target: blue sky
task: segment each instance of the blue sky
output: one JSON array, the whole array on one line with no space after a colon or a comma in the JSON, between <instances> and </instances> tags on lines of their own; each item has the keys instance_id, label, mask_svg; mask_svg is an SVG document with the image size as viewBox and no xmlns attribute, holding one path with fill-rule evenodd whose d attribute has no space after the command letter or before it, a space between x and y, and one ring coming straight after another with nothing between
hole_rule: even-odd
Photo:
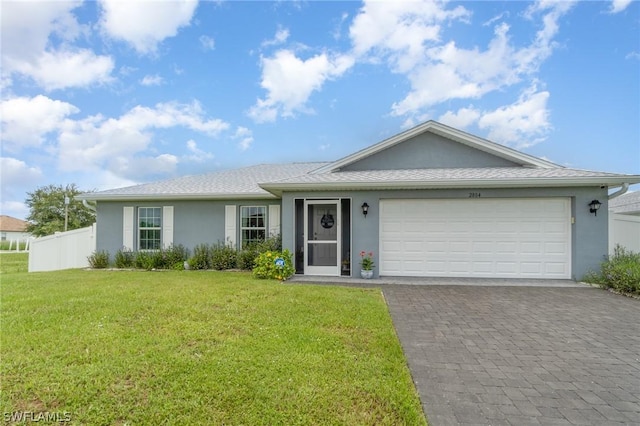
<instances>
[{"instance_id":1,"label":"blue sky","mask_svg":"<svg viewBox=\"0 0 640 426\"><path fill-rule=\"evenodd\" d=\"M76 183L82 190L105 189L179 176L261 163L335 160L431 118L572 168L640 174L640 3L628 0L575 2L564 1L388 2L351 1L205 2L190 1L134 2L104 0L100 1L1 2L2 213L22 218L29 214L24 205L26 193L44 185Z\"/></svg>"}]
</instances>

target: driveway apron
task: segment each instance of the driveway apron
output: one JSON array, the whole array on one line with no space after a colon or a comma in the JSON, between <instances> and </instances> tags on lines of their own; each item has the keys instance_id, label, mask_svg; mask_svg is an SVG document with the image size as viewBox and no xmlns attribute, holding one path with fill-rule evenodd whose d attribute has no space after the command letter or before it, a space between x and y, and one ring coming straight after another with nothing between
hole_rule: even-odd
<instances>
[{"instance_id":1,"label":"driveway apron","mask_svg":"<svg viewBox=\"0 0 640 426\"><path fill-rule=\"evenodd\" d=\"M430 426L477 424L504 425L623 425L640 424L640 301L588 287L576 288L440 286L384 285L383 291Z\"/></svg>"}]
</instances>

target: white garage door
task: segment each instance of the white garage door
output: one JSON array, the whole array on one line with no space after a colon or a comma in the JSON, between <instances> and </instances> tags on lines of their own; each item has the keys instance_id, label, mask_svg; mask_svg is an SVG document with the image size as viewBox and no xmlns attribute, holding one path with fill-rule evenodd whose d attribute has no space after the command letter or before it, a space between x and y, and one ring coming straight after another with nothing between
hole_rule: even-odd
<instances>
[{"instance_id":1,"label":"white garage door","mask_svg":"<svg viewBox=\"0 0 640 426\"><path fill-rule=\"evenodd\" d=\"M388 276L487 277L524 278L571 278L571 223L570 202L569 198L531 199L474 199L448 200L380 200L380 274Z\"/></svg>"}]
</instances>

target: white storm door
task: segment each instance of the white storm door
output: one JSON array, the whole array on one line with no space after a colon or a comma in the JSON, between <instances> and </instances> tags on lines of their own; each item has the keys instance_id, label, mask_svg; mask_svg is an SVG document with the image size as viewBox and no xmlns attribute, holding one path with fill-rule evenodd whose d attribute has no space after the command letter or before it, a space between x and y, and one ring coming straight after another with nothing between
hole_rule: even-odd
<instances>
[{"instance_id":1,"label":"white storm door","mask_svg":"<svg viewBox=\"0 0 640 426\"><path fill-rule=\"evenodd\" d=\"M304 267L305 275L340 276L340 231L341 223L339 202L335 200L305 200L304 218L305 228L304 241L305 247L304 256L305 262Z\"/></svg>"}]
</instances>

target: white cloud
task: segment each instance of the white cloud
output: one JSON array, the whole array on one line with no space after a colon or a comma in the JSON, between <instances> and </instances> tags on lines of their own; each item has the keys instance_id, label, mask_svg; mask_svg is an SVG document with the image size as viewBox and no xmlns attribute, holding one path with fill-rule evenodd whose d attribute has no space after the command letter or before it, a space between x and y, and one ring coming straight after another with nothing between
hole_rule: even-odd
<instances>
[{"instance_id":1,"label":"white cloud","mask_svg":"<svg viewBox=\"0 0 640 426\"><path fill-rule=\"evenodd\" d=\"M24 202L26 195L26 191L30 190L41 181L44 176L43 172L39 167L31 166L19 159L10 157L0 157L0 181L2 182L0 194L1 205L0 206L0 211L4 214L20 218L27 216L29 211Z\"/></svg>"},{"instance_id":2,"label":"white cloud","mask_svg":"<svg viewBox=\"0 0 640 426\"><path fill-rule=\"evenodd\" d=\"M392 2L366 1L349 28L353 50L359 60L367 60L376 63L385 62L393 72L406 76L411 88L403 99L394 103L391 109L393 115L406 117L407 123L412 123L430 107L455 99L478 99L491 92L512 86L537 73L542 63L551 55L557 44L554 40L559 30L559 20L574 6L575 2L539 1L529 6L523 15L526 19L537 20L541 23L533 41L528 45L519 47L509 37L509 24L502 22L510 15L500 14L482 25L495 24L493 37L485 48L478 47L468 48L461 47L453 40L443 40L443 27L455 21L466 23L471 19L471 13L462 6L449 6L448 2L430 1ZM472 118L460 112L456 115L448 114L444 118L455 122L468 122Z\"/></svg>"},{"instance_id":3,"label":"white cloud","mask_svg":"<svg viewBox=\"0 0 640 426\"><path fill-rule=\"evenodd\" d=\"M73 105L66 102L51 99L42 95L31 98L18 97L5 100L0 103L0 111L2 126L2 132L3 148L13 152L25 147L42 145L45 135L58 130L67 116L78 113L79 109Z\"/></svg>"},{"instance_id":4,"label":"white cloud","mask_svg":"<svg viewBox=\"0 0 640 426\"><path fill-rule=\"evenodd\" d=\"M547 104L550 94L546 91L537 91L535 84L521 94L518 100L513 104L501 107L493 111L483 113L478 122L478 128L489 131L487 138L494 141L519 148L523 148L537 144L545 139L552 126L549 121L549 112L547 108Z\"/></svg>"},{"instance_id":5,"label":"white cloud","mask_svg":"<svg viewBox=\"0 0 640 426\"><path fill-rule=\"evenodd\" d=\"M160 76L156 74L157 75L148 75L144 76L142 80L140 82L141 85L146 86L156 86L161 85L164 83L164 79Z\"/></svg>"},{"instance_id":6,"label":"white cloud","mask_svg":"<svg viewBox=\"0 0 640 426\"><path fill-rule=\"evenodd\" d=\"M625 10L632 2L632 0L612 0L610 9L610 13L614 14Z\"/></svg>"},{"instance_id":7,"label":"white cloud","mask_svg":"<svg viewBox=\"0 0 640 426\"><path fill-rule=\"evenodd\" d=\"M35 182L43 176L41 169L38 167L34 167L27 165L24 161L10 157L0 157L0 174L2 182L3 193L12 187L17 185L22 186L26 183Z\"/></svg>"},{"instance_id":8,"label":"white cloud","mask_svg":"<svg viewBox=\"0 0 640 426\"><path fill-rule=\"evenodd\" d=\"M326 80L334 79L342 75L353 65L354 61L352 57L343 55L331 56L325 53L319 54L305 60L297 57L293 51L284 49L279 51L272 57L261 57L262 77L261 86L268 91L266 98L257 100L256 104L248 111L248 115L257 122L266 122L273 121L279 116L288 117L292 116L297 112L310 112L306 105L308 99L314 91L319 91Z\"/></svg>"},{"instance_id":9,"label":"white cloud","mask_svg":"<svg viewBox=\"0 0 640 426\"><path fill-rule=\"evenodd\" d=\"M464 7L458 6L452 9L447 9L445 2L421 0L422 1L396 1L392 2L366 1L350 27L350 34L355 54L360 57L368 54L377 59L388 58L389 64L398 72L406 72L423 60L426 44L436 42L440 39L441 24L450 20L465 20L471 15Z\"/></svg>"},{"instance_id":10,"label":"white cloud","mask_svg":"<svg viewBox=\"0 0 640 426\"><path fill-rule=\"evenodd\" d=\"M100 0L102 14L100 25L104 33L113 38L127 42L139 53L148 54L155 53L160 42L167 38L175 36L180 28L189 25L197 6L197 0L179 0L157 2L153 1L139 1L127 2L120 0Z\"/></svg>"},{"instance_id":11,"label":"white cloud","mask_svg":"<svg viewBox=\"0 0 640 426\"><path fill-rule=\"evenodd\" d=\"M285 28L278 28L275 35L273 39L262 42L262 46L265 47L282 44L289 38L290 34L289 30Z\"/></svg>"},{"instance_id":12,"label":"white cloud","mask_svg":"<svg viewBox=\"0 0 640 426\"><path fill-rule=\"evenodd\" d=\"M211 37L204 35L203 35L199 37L199 41L203 49L206 51L215 49L215 40Z\"/></svg>"},{"instance_id":13,"label":"white cloud","mask_svg":"<svg viewBox=\"0 0 640 426\"><path fill-rule=\"evenodd\" d=\"M24 202L14 201L7 201L3 199L0 205L0 212L4 215L6 215L18 218L23 218L27 217L29 213L29 209Z\"/></svg>"},{"instance_id":14,"label":"white cloud","mask_svg":"<svg viewBox=\"0 0 640 426\"><path fill-rule=\"evenodd\" d=\"M202 163L203 162L214 158L213 154L200 149L195 141L191 139L186 142L187 149L191 154L184 157L186 160L198 163Z\"/></svg>"},{"instance_id":15,"label":"white cloud","mask_svg":"<svg viewBox=\"0 0 640 426\"><path fill-rule=\"evenodd\" d=\"M95 55L92 51L85 49L80 49L73 51L67 51L45 52L33 63L28 62L14 63L13 70L29 76L48 91L73 87L87 87L97 83L102 84L112 81L111 73L114 67L114 63L111 57Z\"/></svg>"},{"instance_id":16,"label":"white cloud","mask_svg":"<svg viewBox=\"0 0 640 426\"><path fill-rule=\"evenodd\" d=\"M466 108L461 108L456 112L448 111L444 114L439 117L438 121L455 128L459 128L463 129L468 127L477 122L480 116L480 112L478 110L471 107Z\"/></svg>"},{"instance_id":17,"label":"white cloud","mask_svg":"<svg viewBox=\"0 0 640 426\"><path fill-rule=\"evenodd\" d=\"M72 12L81 2L39 2L35 8L32 2L2 2L2 74L3 86L10 86L13 73L29 77L46 90L53 90L74 87L87 87L96 83L105 83L111 81L111 73L114 67L114 61L110 56L97 55L89 49L73 47L72 42L81 35L88 31L88 28L79 24ZM52 35L58 40L58 45L54 45Z\"/></svg>"},{"instance_id":18,"label":"white cloud","mask_svg":"<svg viewBox=\"0 0 640 426\"><path fill-rule=\"evenodd\" d=\"M175 172L179 161L175 155L169 154L161 154L155 157L147 156L137 156L132 158L121 156L110 161L110 170L114 172L117 176L125 176L131 179L141 179L150 175L163 175L170 174Z\"/></svg>"},{"instance_id":19,"label":"white cloud","mask_svg":"<svg viewBox=\"0 0 640 426\"><path fill-rule=\"evenodd\" d=\"M117 176L132 179L140 177L142 173L147 175L173 171L178 161L176 156L169 154L153 156L147 155L154 140L154 130L182 127L214 137L229 128L229 124L219 119L207 119L199 103L181 104L172 102L158 104L153 108L137 106L118 118L106 118L100 115L91 116L81 120L66 120L61 127L59 135L59 168L64 171L90 171L99 168L105 169Z\"/></svg>"},{"instance_id":20,"label":"white cloud","mask_svg":"<svg viewBox=\"0 0 640 426\"><path fill-rule=\"evenodd\" d=\"M238 147L243 151L247 150L250 147L254 140L252 132L250 129L243 127L238 127L234 135L234 139L239 140Z\"/></svg>"}]
</instances>

